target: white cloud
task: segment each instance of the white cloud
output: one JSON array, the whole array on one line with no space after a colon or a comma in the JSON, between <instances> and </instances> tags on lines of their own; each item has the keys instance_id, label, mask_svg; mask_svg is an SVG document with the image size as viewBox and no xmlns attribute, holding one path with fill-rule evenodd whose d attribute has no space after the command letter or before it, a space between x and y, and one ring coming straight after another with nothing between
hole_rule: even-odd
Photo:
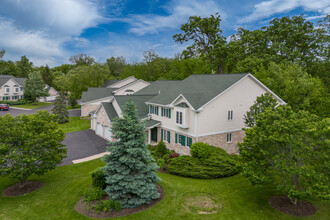
<instances>
[{"instance_id":1,"label":"white cloud","mask_svg":"<svg viewBox=\"0 0 330 220\"><path fill-rule=\"evenodd\" d=\"M299 7L303 8L306 11L313 11L324 14L329 14L330 12L330 5L329 0L271 0L269 1L264 1L259 3L255 5L252 13L244 18L240 20L240 23L246 23L258 20L264 18L269 17L275 14L280 13L286 12L290 11Z\"/></svg>"},{"instance_id":2,"label":"white cloud","mask_svg":"<svg viewBox=\"0 0 330 220\"><path fill-rule=\"evenodd\" d=\"M6 49L5 59L18 60L21 56L26 55L36 65L42 65L49 64L50 66L59 65L69 59L69 52L64 48L64 44L70 41L76 41L80 44L85 45L87 40L79 37L84 29L95 26L101 22L106 20L98 13L97 5L88 0L2 0L0 10L0 42L0 49Z\"/></svg>"},{"instance_id":3,"label":"white cloud","mask_svg":"<svg viewBox=\"0 0 330 220\"><path fill-rule=\"evenodd\" d=\"M140 35L143 35L147 33L159 33L161 30L178 28L181 24L185 23L190 16L197 16L206 17L221 11L219 6L215 1L211 0L202 1L192 0L188 1L182 0L174 0L163 8L168 12L169 15L155 15L151 14L139 15L133 15L128 18L120 20L125 22L130 23L131 27L130 32ZM221 12L222 18L224 18L224 14L225 13Z\"/></svg>"}]
</instances>

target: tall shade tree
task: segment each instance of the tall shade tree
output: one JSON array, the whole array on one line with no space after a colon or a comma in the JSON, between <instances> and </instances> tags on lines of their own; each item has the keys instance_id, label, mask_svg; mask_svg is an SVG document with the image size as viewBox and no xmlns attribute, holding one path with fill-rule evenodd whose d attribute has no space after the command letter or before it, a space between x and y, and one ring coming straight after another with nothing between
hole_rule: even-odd
<instances>
[{"instance_id":1,"label":"tall shade tree","mask_svg":"<svg viewBox=\"0 0 330 220\"><path fill-rule=\"evenodd\" d=\"M151 79L152 66L151 68L153 61L157 59L158 57L158 55L152 50L146 50L148 51L144 51L143 54L144 59L143 60L145 63L147 68L148 76L148 81L152 80Z\"/></svg>"},{"instance_id":2,"label":"tall shade tree","mask_svg":"<svg viewBox=\"0 0 330 220\"><path fill-rule=\"evenodd\" d=\"M33 63L29 61L29 60L26 56L22 56L21 59L22 60L16 61L16 65L20 70L20 74L16 77L26 77L24 78L28 77L28 75L32 72L33 68Z\"/></svg>"},{"instance_id":3,"label":"tall shade tree","mask_svg":"<svg viewBox=\"0 0 330 220\"><path fill-rule=\"evenodd\" d=\"M174 42L180 42L181 44L189 41L193 41L192 45L187 47L187 49L183 51L183 57L192 57L201 56L206 58L211 64L215 65L218 73L223 73L224 67L224 60L227 53L226 42L226 38L222 36L221 37L222 31L220 28L220 21L221 23L220 15L217 13L216 15L212 15L209 17L202 18L198 16L190 16L188 23L183 24L180 29L185 33L181 33L173 35Z\"/></svg>"},{"instance_id":4,"label":"tall shade tree","mask_svg":"<svg viewBox=\"0 0 330 220\"><path fill-rule=\"evenodd\" d=\"M122 57L112 57L106 60L106 62L109 68L111 75L117 78L119 77L122 72L122 71L126 64L126 62L125 58L121 56Z\"/></svg>"},{"instance_id":5,"label":"tall shade tree","mask_svg":"<svg viewBox=\"0 0 330 220\"><path fill-rule=\"evenodd\" d=\"M37 99L43 96L48 96L49 94L46 89L46 86L44 82L40 73L35 71L31 73L30 73L26 81L25 89L24 92L24 96L26 99L30 99L35 103Z\"/></svg>"},{"instance_id":6,"label":"tall shade tree","mask_svg":"<svg viewBox=\"0 0 330 220\"><path fill-rule=\"evenodd\" d=\"M106 179L107 186L105 190L109 197L109 199L113 199L121 202L123 208L137 207L142 205L151 203L153 199L158 199L160 195L157 190L156 183L160 180L157 176L155 172L157 165L150 155L150 153L146 145L146 137L144 132L145 128L145 124L141 122L140 118L138 117L136 108L133 102L129 100L123 110L123 118L116 118L112 127L112 132L118 141L112 143L108 150L112 154L105 155L104 160L107 164L103 169Z\"/></svg>"},{"instance_id":7,"label":"tall shade tree","mask_svg":"<svg viewBox=\"0 0 330 220\"><path fill-rule=\"evenodd\" d=\"M85 54L77 54L79 55L71 56L69 60L73 65L78 65L76 66L83 65L90 65L95 64L95 60L94 58L89 56Z\"/></svg>"},{"instance_id":8,"label":"tall shade tree","mask_svg":"<svg viewBox=\"0 0 330 220\"><path fill-rule=\"evenodd\" d=\"M55 100L53 110L52 108L52 112L55 116L54 120L61 124L65 123L69 121L69 114L67 109L66 98L64 94L64 93L61 92L57 97Z\"/></svg>"},{"instance_id":9,"label":"tall shade tree","mask_svg":"<svg viewBox=\"0 0 330 220\"><path fill-rule=\"evenodd\" d=\"M53 121L54 115L49 114L47 111L39 111L38 113L29 115L22 114L14 118L9 114L0 117L0 176L7 176L18 181L20 187L24 187L24 184L28 178L33 174L42 175L47 172L52 170L59 164L66 155L66 148L61 143L64 139L64 134L62 130L59 130L58 123Z\"/></svg>"},{"instance_id":10,"label":"tall shade tree","mask_svg":"<svg viewBox=\"0 0 330 220\"><path fill-rule=\"evenodd\" d=\"M5 52L5 50L3 49L1 50L0 51L0 59L4 56Z\"/></svg>"},{"instance_id":11,"label":"tall shade tree","mask_svg":"<svg viewBox=\"0 0 330 220\"><path fill-rule=\"evenodd\" d=\"M259 98L258 96L256 100L254 103L250 108L248 112L244 115L244 122L247 127L251 127L255 126L256 120L267 108L272 108L270 109L275 110L276 105L278 104L276 99L269 93L264 93L266 94L262 94Z\"/></svg>"},{"instance_id":12,"label":"tall shade tree","mask_svg":"<svg viewBox=\"0 0 330 220\"><path fill-rule=\"evenodd\" d=\"M280 106L274 110L269 108L257 118L255 126L245 130L246 135L242 143L239 144L239 149L242 161L242 173L254 184L265 184L274 183L280 191L289 197L294 205L298 201L313 195L325 200L330 201L330 180L329 171L330 143L329 145L330 124L329 120L325 120L321 121L317 116L313 115L306 111L300 111L296 113L288 106Z\"/></svg>"}]
</instances>

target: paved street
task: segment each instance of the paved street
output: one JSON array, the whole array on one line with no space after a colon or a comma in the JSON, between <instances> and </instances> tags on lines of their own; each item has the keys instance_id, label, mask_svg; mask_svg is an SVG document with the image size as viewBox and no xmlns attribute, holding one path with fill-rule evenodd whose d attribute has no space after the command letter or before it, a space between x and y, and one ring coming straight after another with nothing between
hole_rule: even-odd
<instances>
[{"instance_id":1,"label":"paved street","mask_svg":"<svg viewBox=\"0 0 330 220\"><path fill-rule=\"evenodd\" d=\"M70 133L67 133L66 136L65 140L63 142L67 147L68 151L67 152L67 158L64 159L61 165L63 165L72 164L72 160L81 159L87 157L107 151L106 150L107 141L99 137L91 130L85 130L83 131L74 132Z\"/></svg>"},{"instance_id":2,"label":"paved street","mask_svg":"<svg viewBox=\"0 0 330 220\"><path fill-rule=\"evenodd\" d=\"M52 111L53 105L48 105L50 106L44 106L36 109L30 110L25 110L10 108L9 111L0 111L0 116L7 115L5 114L9 113L14 117L18 116L19 115L24 113L25 114L33 114L37 112L39 110L46 110L50 112ZM79 117L81 114L81 110L79 109L75 110L69 110L69 117ZM19 104L17 107L19 108Z\"/></svg>"}]
</instances>

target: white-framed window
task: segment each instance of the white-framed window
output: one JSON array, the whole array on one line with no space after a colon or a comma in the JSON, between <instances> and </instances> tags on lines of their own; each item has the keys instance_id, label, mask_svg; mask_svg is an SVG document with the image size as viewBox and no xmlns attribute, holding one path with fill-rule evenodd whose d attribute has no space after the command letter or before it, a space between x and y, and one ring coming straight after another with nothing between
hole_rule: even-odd
<instances>
[{"instance_id":1,"label":"white-framed window","mask_svg":"<svg viewBox=\"0 0 330 220\"><path fill-rule=\"evenodd\" d=\"M171 118L171 109L165 108L162 107L161 110L161 115L162 117L166 117Z\"/></svg>"},{"instance_id":2,"label":"white-framed window","mask_svg":"<svg viewBox=\"0 0 330 220\"><path fill-rule=\"evenodd\" d=\"M170 143L170 139L171 139L170 135L170 131L163 129L161 129L161 137L163 140L168 142L169 143Z\"/></svg>"},{"instance_id":3,"label":"white-framed window","mask_svg":"<svg viewBox=\"0 0 330 220\"><path fill-rule=\"evenodd\" d=\"M17 93L19 92L19 88L16 87L15 90L16 94Z\"/></svg>"},{"instance_id":4,"label":"white-framed window","mask_svg":"<svg viewBox=\"0 0 330 220\"><path fill-rule=\"evenodd\" d=\"M227 134L227 143L230 143L232 140L232 134Z\"/></svg>"},{"instance_id":5,"label":"white-framed window","mask_svg":"<svg viewBox=\"0 0 330 220\"><path fill-rule=\"evenodd\" d=\"M178 111L176 113L176 123L179 124L183 124L183 113Z\"/></svg>"},{"instance_id":6,"label":"white-framed window","mask_svg":"<svg viewBox=\"0 0 330 220\"><path fill-rule=\"evenodd\" d=\"M6 93L9 93L10 92L10 88L6 88Z\"/></svg>"},{"instance_id":7,"label":"white-framed window","mask_svg":"<svg viewBox=\"0 0 330 220\"><path fill-rule=\"evenodd\" d=\"M228 120L233 120L233 110L229 110L228 113Z\"/></svg>"},{"instance_id":8,"label":"white-framed window","mask_svg":"<svg viewBox=\"0 0 330 220\"><path fill-rule=\"evenodd\" d=\"M149 112L150 114L154 114L158 115L158 111L159 107L157 106L150 105L149 108Z\"/></svg>"}]
</instances>

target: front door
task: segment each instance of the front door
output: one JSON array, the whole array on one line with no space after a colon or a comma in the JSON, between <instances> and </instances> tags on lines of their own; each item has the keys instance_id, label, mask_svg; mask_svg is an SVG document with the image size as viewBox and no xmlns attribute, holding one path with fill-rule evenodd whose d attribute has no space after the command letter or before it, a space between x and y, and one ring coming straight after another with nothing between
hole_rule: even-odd
<instances>
[{"instance_id":1,"label":"front door","mask_svg":"<svg viewBox=\"0 0 330 220\"><path fill-rule=\"evenodd\" d=\"M158 132L157 127L154 128L152 128L151 131L151 141L157 142L157 132L158 134L157 130Z\"/></svg>"}]
</instances>

